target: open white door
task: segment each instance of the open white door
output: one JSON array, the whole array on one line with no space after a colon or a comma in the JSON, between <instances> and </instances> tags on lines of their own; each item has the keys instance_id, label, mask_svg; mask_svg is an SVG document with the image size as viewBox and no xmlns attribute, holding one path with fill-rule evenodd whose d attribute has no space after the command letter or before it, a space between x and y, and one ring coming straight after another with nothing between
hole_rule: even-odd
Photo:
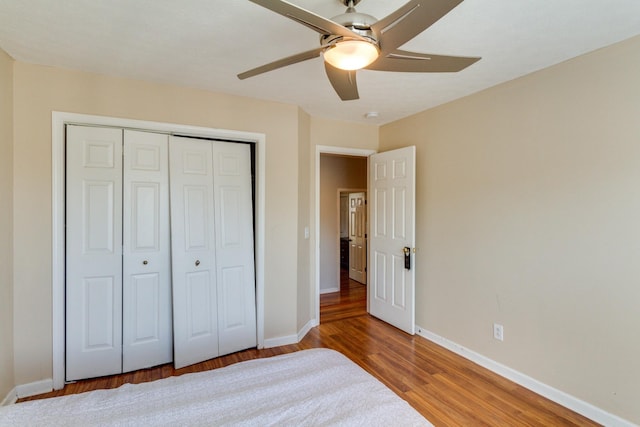
<instances>
[{"instance_id":1,"label":"open white door","mask_svg":"<svg viewBox=\"0 0 640 427\"><path fill-rule=\"evenodd\" d=\"M348 201L349 205L349 278L363 284L367 283L366 261L367 257L366 250L366 192L359 192L357 193L349 193Z\"/></svg>"},{"instance_id":2,"label":"open white door","mask_svg":"<svg viewBox=\"0 0 640 427\"><path fill-rule=\"evenodd\" d=\"M369 204L370 209L369 222L370 226L369 245L369 269L370 275L368 293L370 314L412 335L415 333L415 269L412 251L415 245L415 146L404 148L372 155L369 159Z\"/></svg>"},{"instance_id":3,"label":"open white door","mask_svg":"<svg viewBox=\"0 0 640 427\"><path fill-rule=\"evenodd\" d=\"M216 282L214 226L213 183L212 160L212 144L208 141L178 137L171 137L169 142L170 160L171 239L172 255L174 344L174 366L179 368L218 356L217 293Z\"/></svg>"}]
</instances>

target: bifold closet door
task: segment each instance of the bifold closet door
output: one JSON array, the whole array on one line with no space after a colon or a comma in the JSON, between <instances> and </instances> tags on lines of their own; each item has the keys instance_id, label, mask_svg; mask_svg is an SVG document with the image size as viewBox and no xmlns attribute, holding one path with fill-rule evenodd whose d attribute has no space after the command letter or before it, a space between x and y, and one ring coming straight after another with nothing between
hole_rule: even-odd
<instances>
[{"instance_id":1,"label":"bifold closet door","mask_svg":"<svg viewBox=\"0 0 640 427\"><path fill-rule=\"evenodd\" d=\"M174 365L178 368L251 347L256 346L255 283L253 239L253 218L250 150L248 145L177 137L170 137L170 173L173 288L174 344Z\"/></svg>"},{"instance_id":2,"label":"bifold closet door","mask_svg":"<svg viewBox=\"0 0 640 427\"><path fill-rule=\"evenodd\" d=\"M170 137L170 177L172 253L174 348L174 366L179 368L218 356L217 297L215 267L214 219L212 165L212 142L178 137Z\"/></svg>"},{"instance_id":3,"label":"bifold closet door","mask_svg":"<svg viewBox=\"0 0 640 427\"><path fill-rule=\"evenodd\" d=\"M172 344L168 169L168 135L118 129L69 125L67 129L66 214L66 380L73 380L115 374L170 362L172 358Z\"/></svg>"},{"instance_id":4,"label":"bifold closet door","mask_svg":"<svg viewBox=\"0 0 640 427\"><path fill-rule=\"evenodd\" d=\"M122 368L122 150L122 129L67 126L66 168L66 380L73 380L121 373Z\"/></svg>"},{"instance_id":5,"label":"bifold closet door","mask_svg":"<svg viewBox=\"0 0 640 427\"><path fill-rule=\"evenodd\" d=\"M253 232L253 214L250 149L248 145L168 136L154 133L110 128L68 125L67 129L66 220L66 380L73 380L121 373L174 361L176 368L255 346L257 342Z\"/></svg>"},{"instance_id":6,"label":"bifold closet door","mask_svg":"<svg viewBox=\"0 0 640 427\"><path fill-rule=\"evenodd\" d=\"M257 346L254 255L253 211L251 173L251 152L248 144L215 141L213 145L215 220L217 234L216 241L216 265L218 300L219 354L227 354Z\"/></svg>"},{"instance_id":7,"label":"bifold closet door","mask_svg":"<svg viewBox=\"0 0 640 427\"><path fill-rule=\"evenodd\" d=\"M124 130L123 239L123 338L122 371L127 372L171 362L173 358L173 348L171 302L171 273L168 172L168 135L140 131Z\"/></svg>"}]
</instances>

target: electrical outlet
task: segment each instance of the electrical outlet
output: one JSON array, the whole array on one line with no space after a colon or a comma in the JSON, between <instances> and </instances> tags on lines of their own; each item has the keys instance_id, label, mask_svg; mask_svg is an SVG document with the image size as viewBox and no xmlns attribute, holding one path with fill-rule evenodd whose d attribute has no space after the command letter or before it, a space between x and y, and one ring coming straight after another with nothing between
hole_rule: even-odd
<instances>
[{"instance_id":1,"label":"electrical outlet","mask_svg":"<svg viewBox=\"0 0 640 427\"><path fill-rule=\"evenodd\" d=\"M494 338L500 341L504 341L504 336L503 325L495 323L493 325L493 334Z\"/></svg>"}]
</instances>

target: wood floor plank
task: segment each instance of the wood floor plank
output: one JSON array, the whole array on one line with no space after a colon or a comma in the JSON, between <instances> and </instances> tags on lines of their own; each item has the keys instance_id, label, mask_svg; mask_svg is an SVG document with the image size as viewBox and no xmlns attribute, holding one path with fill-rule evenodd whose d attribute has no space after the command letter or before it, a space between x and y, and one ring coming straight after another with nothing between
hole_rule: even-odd
<instances>
[{"instance_id":1,"label":"wood floor plank","mask_svg":"<svg viewBox=\"0 0 640 427\"><path fill-rule=\"evenodd\" d=\"M242 361L279 355L305 349L323 347L340 351L391 389L437 426L597 426L598 424L481 367L419 336L411 336L371 316L366 313L366 286L350 280L343 273L340 292L321 295L321 324L309 332L300 343L262 350L252 349L224 356L177 370L169 364L130 373L101 378L79 381L68 385L62 390L19 400L22 401L78 393L97 389L114 388L126 383L139 383L187 373L215 369Z\"/></svg>"}]
</instances>

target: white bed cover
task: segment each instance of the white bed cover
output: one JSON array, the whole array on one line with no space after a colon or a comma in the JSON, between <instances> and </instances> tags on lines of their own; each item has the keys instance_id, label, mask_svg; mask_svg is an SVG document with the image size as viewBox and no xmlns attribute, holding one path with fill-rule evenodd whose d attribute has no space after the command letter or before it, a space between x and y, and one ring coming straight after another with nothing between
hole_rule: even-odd
<instances>
[{"instance_id":1,"label":"white bed cover","mask_svg":"<svg viewBox=\"0 0 640 427\"><path fill-rule=\"evenodd\" d=\"M329 425L350 426L427 426L432 425L408 404L375 378L340 353L326 349L311 349L269 358L252 360L214 370L168 378L141 384L126 384L116 389L91 391L86 393L26 402L0 408L0 426L130 426L153 425L180 426L325 426Z\"/></svg>"}]
</instances>

